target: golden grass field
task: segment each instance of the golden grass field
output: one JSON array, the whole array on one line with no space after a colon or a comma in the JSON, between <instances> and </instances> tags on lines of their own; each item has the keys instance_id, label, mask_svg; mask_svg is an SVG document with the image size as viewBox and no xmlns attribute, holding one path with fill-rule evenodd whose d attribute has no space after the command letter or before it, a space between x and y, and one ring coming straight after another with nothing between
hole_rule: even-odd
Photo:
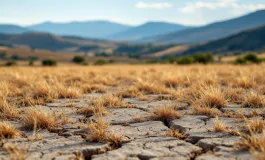
<instances>
[{"instance_id":1,"label":"golden grass field","mask_svg":"<svg viewBox=\"0 0 265 160\"><path fill-rule=\"evenodd\" d=\"M117 65L95 66L69 66L47 67L0 67L0 120L0 136L2 140L5 139L23 137L24 130L52 129L66 123L68 117L63 116L63 114L51 115L41 110L36 109L35 106L53 102L57 99L78 99L89 93L105 93L99 98L91 100L91 106L84 106L80 109L76 109L76 114L90 114L99 116L99 121L88 123L86 129L90 131L86 137L88 141L96 142L105 141L115 144L114 146L118 146L122 137L114 133L108 135L107 130L110 124L105 124L100 118L108 113L107 108L133 108L134 104L129 104L123 101L123 98L137 98L142 101L148 101L147 95L153 94L158 95L158 99L169 99L178 102L188 103L185 107L176 105L160 107L155 109L150 112L149 120L159 120L163 121L167 118L178 119L185 116L178 111L189 108L187 115L204 115L211 116L216 118L213 132L225 132L242 138L240 143L235 144L234 148L238 150L250 150L259 159L264 159L265 155L265 129L264 114L258 113L253 110L253 114L246 116L238 110L238 112L226 112L222 110L232 104L239 104L242 108L261 109L265 109L265 77L264 64L239 66L231 65L214 65L189 65L185 66L173 65ZM227 126L217 118L220 117L234 117L237 121L241 121L245 123L240 129L225 127ZM167 136L171 136L180 139L184 139L188 136L176 130L169 129ZM24 129L17 128L7 121L15 121L21 123ZM20 156L23 158L22 152L9 152L9 156ZM137 117L133 118L139 122L148 120ZM250 119L256 116L263 117L262 119ZM27 109L21 110L22 106Z\"/></svg>"}]
</instances>

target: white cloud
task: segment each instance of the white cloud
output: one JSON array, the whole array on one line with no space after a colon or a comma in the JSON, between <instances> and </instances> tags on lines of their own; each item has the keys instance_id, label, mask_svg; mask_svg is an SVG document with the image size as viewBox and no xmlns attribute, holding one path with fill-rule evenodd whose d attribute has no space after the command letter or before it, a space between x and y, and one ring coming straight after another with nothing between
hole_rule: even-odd
<instances>
[{"instance_id":1,"label":"white cloud","mask_svg":"<svg viewBox=\"0 0 265 160\"><path fill-rule=\"evenodd\" d=\"M211 2L201 1L187 4L185 7L181 8L180 9L181 12L186 13L193 13L199 10L203 9L214 10L214 9L227 8L233 9L232 13L237 13L247 11L253 11L261 9L265 9L265 4L240 4L239 5L238 0L217 0L219 1Z\"/></svg>"},{"instance_id":2,"label":"white cloud","mask_svg":"<svg viewBox=\"0 0 265 160\"><path fill-rule=\"evenodd\" d=\"M145 9L148 8L158 9L171 8L173 7L173 5L169 3L151 3L139 2L134 6L137 8Z\"/></svg>"}]
</instances>

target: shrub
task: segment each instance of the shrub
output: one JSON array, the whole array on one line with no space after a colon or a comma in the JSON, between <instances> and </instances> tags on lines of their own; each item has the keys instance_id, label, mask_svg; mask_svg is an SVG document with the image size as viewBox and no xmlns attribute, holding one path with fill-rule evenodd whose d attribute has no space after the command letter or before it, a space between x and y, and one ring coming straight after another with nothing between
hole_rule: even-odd
<instances>
[{"instance_id":1,"label":"shrub","mask_svg":"<svg viewBox=\"0 0 265 160\"><path fill-rule=\"evenodd\" d=\"M260 63L261 61L257 56L257 55L253 53L250 53L246 54L243 58L247 61L254 63Z\"/></svg>"},{"instance_id":2,"label":"shrub","mask_svg":"<svg viewBox=\"0 0 265 160\"><path fill-rule=\"evenodd\" d=\"M103 65L107 64L107 61L103 60L98 60L93 64L96 65Z\"/></svg>"},{"instance_id":3,"label":"shrub","mask_svg":"<svg viewBox=\"0 0 265 160\"><path fill-rule=\"evenodd\" d=\"M5 66L13 66L17 65L16 61L10 61L6 62Z\"/></svg>"},{"instance_id":4,"label":"shrub","mask_svg":"<svg viewBox=\"0 0 265 160\"><path fill-rule=\"evenodd\" d=\"M250 63L254 63L258 64L258 63L262 62L262 59L258 58L256 54L252 53L249 53L247 54L242 57L238 57L234 62L234 64L243 64Z\"/></svg>"},{"instance_id":5,"label":"shrub","mask_svg":"<svg viewBox=\"0 0 265 160\"><path fill-rule=\"evenodd\" d=\"M180 64L191 64L195 61L194 60L191 56L187 56L183 57L179 59L178 59L177 63Z\"/></svg>"},{"instance_id":6,"label":"shrub","mask_svg":"<svg viewBox=\"0 0 265 160\"><path fill-rule=\"evenodd\" d=\"M81 64L81 63L85 62L85 57L81 56L74 56L74 59L73 57L72 61L77 64Z\"/></svg>"},{"instance_id":7,"label":"shrub","mask_svg":"<svg viewBox=\"0 0 265 160\"><path fill-rule=\"evenodd\" d=\"M53 59L45 59L42 61L42 65L45 66L56 66L57 65L57 61Z\"/></svg>"},{"instance_id":8,"label":"shrub","mask_svg":"<svg viewBox=\"0 0 265 160\"><path fill-rule=\"evenodd\" d=\"M194 61L196 62L205 64L209 63L213 61L213 57L212 53L203 53L205 54L202 53L198 53L194 55Z\"/></svg>"},{"instance_id":9,"label":"shrub","mask_svg":"<svg viewBox=\"0 0 265 160\"><path fill-rule=\"evenodd\" d=\"M238 57L234 62L234 64L246 64L247 62L244 58L240 57Z\"/></svg>"}]
</instances>

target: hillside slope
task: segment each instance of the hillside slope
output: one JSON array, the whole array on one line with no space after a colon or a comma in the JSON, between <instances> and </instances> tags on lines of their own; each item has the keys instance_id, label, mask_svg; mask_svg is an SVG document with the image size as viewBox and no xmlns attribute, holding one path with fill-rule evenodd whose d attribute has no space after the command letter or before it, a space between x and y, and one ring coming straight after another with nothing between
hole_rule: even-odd
<instances>
[{"instance_id":1,"label":"hillside slope","mask_svg":"<svg viewBox=\"0 0 265 160\"><path fill-rule=\"evenodd\" d=\"M229 52L240 51L244 52L249 51L260 51L265 49L265 26L245 31L239 33L231 36L210 42L209 43L194 47L184 53L185 54L193 54L197 52L207 52L220 53Z\"/></svg>"},{"instance_id":2,"label":"hillside slope","mask_svg":"<svg viewBox=\"0 0 265 160\"><path fill-rule=\"evenodd\" d=\"M194 28L172 33L165 35L143 39L143 42L170 43L193 43L204 42L217 39L220 38L225 37L232 34L237 33L241 31L254 28L259 27L265 24L265 10L261 10L256 12L237 18L221 22L219 22L211 24L201 27Z\"/></svg>"},{"instance_id":3,"label":"hillside slope","mask_svg":"<svg viewBox=\"0 0 265 160\"><path fill-rule=\"evenodd\" d=\"M105 47L115 47L116 44L112 42L106 41L97 40L80 38L76 37L61 37L46 33L23 33L25 34L10 35L4 34L0 34L0 44L12 45L16 44L17 45L23 45L28 46L35 49L42 49L54 51L60 51L74 47L78 49L78 48L85 47L89 47L94 46L92 47L98 46L98 48Z\"/></svg>"},{"instance_id":4,"label":"hillside slope","mask_svg":"<svg viewBox=\"0 0 265 160\"><path fill-rule=\"evenodd\" d=\"M4 24L0 24L0 33L9 34L19 34L24 33L29 31L28 29L15 25Z\"/></svg>"},{"instance_id":5,"label":"hillside slope","mask_svg":"<svg viewBox=\"0 0 265 160\"><path fill-rule=\"evenodd\" d=\"M185 29L187 27L182 25L170 23L160 22L149 22L142 25L135 27L129 29L123 32L116 34L110 36L109 39L118 40L124 40L129 41L138 40L144 37L156 36L159 35L168 33Z\"/></svg>"}]
</instances>

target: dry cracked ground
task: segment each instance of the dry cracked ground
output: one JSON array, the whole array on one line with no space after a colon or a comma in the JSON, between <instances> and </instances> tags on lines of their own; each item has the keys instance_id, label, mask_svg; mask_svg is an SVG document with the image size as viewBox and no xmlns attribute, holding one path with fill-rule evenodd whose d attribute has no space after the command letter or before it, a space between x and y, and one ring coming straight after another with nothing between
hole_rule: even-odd
<instances>
[{"instance_id":1,"label":"dry cracked ground","mask_svg":"<svg viewBox=\"0 0 265 160\"><path fill-rule=\"evenodd\" d=\"M238 160L262 159L265 151L265 138L262 132L265 127L264 116L265 100L265 95L264 65L241 67L229 66L229 70L222 66L196 66L186 67L164 66L135 66L119 71L124 66L89 68L39 68L35 69L27 68L4 69L0 74L0 131L0 159L22 160L26 159L33 160L45 159L50 160L78 159L109 160L217 160L225 159Z\"/></svg>"},{"instance_id":2,"label":"dry cracked ground","mask_svg":"<svg viewBox=\"0 0 265 160\"><path fill-rule=\"evenodd\" d=\"M137 98L124 98L123 102L134 106L129 108L111 108L107 109L107 114L102 117L104 122L110 124L107 131L122 136L120 144L116 146L109 142L91 142L87 141L86 136L90 132L86 128L89 122L98 120L98 116L90 115L77 114L76 109L78 110L85 106L90 106L93 99L105 95L103 94L93 93L85 96L80 99L59 99L54 102L41 106L34 106L47 112L56 113L64 113L66 117L70 117L65 124L57 128L56 127L51 130L26 131L18 121L8 121L21 130L23 134L22 138L10 139L2 142L2 148L7 148L11 145L14 147L19 148L17 152L26 152L21 154L27 159L52 159L56 160L63 159L77 159L82 157L86 159L104 160L108 159L115 160L156 160L160 159L171 160L185 160L194 159L198 160L209 159L233 159L242 160L255 159L249 151L235 151L234 144L240 141L239 137L230 133L222 132L215 132L213 129L217 119L211 115L193 115L188 103L179 103L174 100L165 99L168 95L163 95L164 99L158 98L162 95L146 95L147 101L142 101ZM180 106L181 110L178 111L181 117L177 119L167 118L160 120L154 120L150 119L152 111L158 108L173 105ZM226 124L227 128L234 129L245 124L241 121L237 121L235 118L223 117L219 117L219 120ZM236 113L240 106L235 104L227 107L223 112L228 110ZM177 130L183 136L175 137L169 134L170 127L173 130ZM0 159L9 159L9 152L2 150L0 153ZM245 115L254 112L248 108L241 108Z\"/></svg>"}]
</instances>

